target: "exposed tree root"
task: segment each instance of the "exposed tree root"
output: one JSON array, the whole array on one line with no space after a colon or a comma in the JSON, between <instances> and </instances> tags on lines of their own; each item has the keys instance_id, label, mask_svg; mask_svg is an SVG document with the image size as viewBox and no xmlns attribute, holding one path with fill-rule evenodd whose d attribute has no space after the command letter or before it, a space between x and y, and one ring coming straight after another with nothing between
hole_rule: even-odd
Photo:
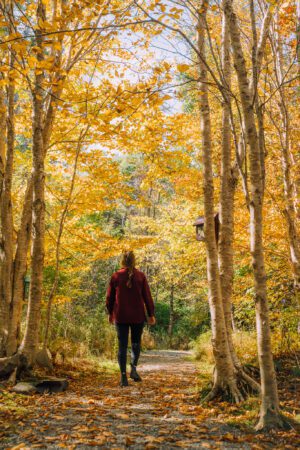
<instances>
[{"instance_id":1,"label":"exposed tree root","mask_svg":"<svg viewBox=\"0 0 300 450\"><path fill-rule=\"evenodd\" d=\"M10 375L8 379L7 385L8 384L14 386L16 384L17 376L17 366Z\"/></svg>"},{"instance_id":2,"label":"exposed tree root","mask_svg":"<svg viewBox=\"0 0 300 450\"><path fill-rule=\"evenodd\" d=\"M257 381L245 372L243 368L240 368L237 372L237 381L239 388L243 391L247 398L250 395L255 395L259 394L261 390L260 385Z\"/></svg>"},{"instance_id":3,"label":"exposed tree root","mask_svg":"<svg viewBox=\"0 0 300 450\"><path fill-rule=\"evenodd\" d=\"M23 371L27 369L28 369L28 362L26 357L22 354L16 353L14 355L0 359L0 379L6 379L10 377L13 372L17 372L16 373L15 375L17 379Z\"/></svg>"},{"instance_id":4,"label":"exposed tree root","mask_svg":"<svg viewBox=\"0 0 300 450\"><path fill-rule=\"evenodd\" d=\"M226 401L232 403L238 403L243 401L249 396L254 395L258 395L260 392L260 386L258 382L247 373L241 365L240 367L236 368L236 373L235 380L230 383L226 381L222 380L221 382L215 381L213 387L208 390L203 390L202 394L204 394L202 401L206 403L213 400Z\"/></svg>"},{"instance_id":5,"label":"exposed tree root","mask_svg":"<svg viewBox=\"0 0 300 450\"><path fill-rule=\"evenodd\" d=\"M11 384L13 380L16 380L32 374L31 370L36 364L44 368L53 373L53 366L50 352L46 349L42 349L37 353L35 358L33 362L31 361L21 352L8 357L0 358L0 379L10 380L9 381Z\"/></svg>"},{"instance_id":6,"label":"exposed tree root","mask_svg":"<svg viewBox=\"0 0 300 450\"><path fill-rule=\"evenodd\" d=\"M249 376L253 379L260 379L260 372L259 368L250 364L246 364L244 365L240 365L240 367L237 367L238 370L241 369Z\"/></svg>"},{"instance_id":7,"label":"exposed tree root","mask_svg":"<svg viewBox=\"0 0 300 450\"><path fill-rule=\"evenodd\" d=\"M229 383L223 381L222 383L215 382L215 383L209 393L203 398L202 402L205 403L215 400L224 401L232 403L239 403L245 400L243 393L236 384L235 382Z\"/></svg>"},{"instance_id":8,"label":"exposed tree root","mask_svg":"<svg viewBox=\"0 0 300 450\"><path fill-rule=\"evenodd\" d=\"M49 350L45 347L43 347L36 355L36 362L39 366L49 370L52 373L54 369L53 367L52 356Z\"/></svg>"},{"instance_id":9,"label":"exposed tree root","mask_svg":"<svg viewBox=\"0 0 300 450\"><path fill-rule=\"evenodd\" d=\"M277 411L274 411L270 409L269 409L265 412L261 412L259 421L255 428L256 431L268 431L276 429L279 429L288 430L293 428L292 422L290 421L283 415Z\"/></svg>"}]
</instances>

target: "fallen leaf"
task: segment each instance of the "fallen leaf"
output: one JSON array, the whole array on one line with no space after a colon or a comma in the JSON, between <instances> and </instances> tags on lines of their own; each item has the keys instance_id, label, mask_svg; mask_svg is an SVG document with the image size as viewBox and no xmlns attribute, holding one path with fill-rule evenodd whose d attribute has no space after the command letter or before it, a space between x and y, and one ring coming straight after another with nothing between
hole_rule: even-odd
<instances>
[{"instance_id":1,"label":"fallen leaf","mask_svg":"<svg viewBox=\"0 0 300 450\"><path fill-rule=\"evenodd\" d=\"M222 440L223 439L230 441L234 441L235 439L235 437L230 433L226 433L226 434L222 436Z\"/></svg>"},{"instance_id":2,"label":"fallen leaf","mask_svg":"<svg viewBox=\"0 0 300 450\"><path fill-rule=\"evenodd\" d=\"M125 441L125 445L128 446L134 444L135 440L128 436L127 436Z\"/></svg>"},{"instance_id":3,"label":"fallen leaf","mask_svg":"<svg viewBox=\"0 0 300 450\"><path fill-rule=\"evenodd\" d=\"M20 443L22 444L19 444L16 446L10 448L7 450L30 450L30 447L27 447L25 443Z\"/></svg>"},{"instance_id":4,"label":"fallen leaf","mask_svg":"<svg viewBox=\"0 0 300 450\"><path fill-rule=\"evenodd\" d=\"M128 419L129 417L129 415L124 413L119 413L115 414L115 417L122 419Z\"/></svg>"}]
</instances>

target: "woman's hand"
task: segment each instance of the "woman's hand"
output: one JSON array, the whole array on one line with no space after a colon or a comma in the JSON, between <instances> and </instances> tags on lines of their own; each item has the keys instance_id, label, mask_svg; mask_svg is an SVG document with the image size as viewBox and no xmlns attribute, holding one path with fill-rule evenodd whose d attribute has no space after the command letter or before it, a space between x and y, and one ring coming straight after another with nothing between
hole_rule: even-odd
<instances>
[{"instance_id":1,"label":"woman's hand","mask_svg":"<svg viewBox=\"0 0 300 450\"><path fill-rule=\"evenodd\" d=\"M155 325L156 323L156 321L155 316L150 316L152 317L148 317L148 321L147 321L149 325Z\"/></svg>"}]
</instances>

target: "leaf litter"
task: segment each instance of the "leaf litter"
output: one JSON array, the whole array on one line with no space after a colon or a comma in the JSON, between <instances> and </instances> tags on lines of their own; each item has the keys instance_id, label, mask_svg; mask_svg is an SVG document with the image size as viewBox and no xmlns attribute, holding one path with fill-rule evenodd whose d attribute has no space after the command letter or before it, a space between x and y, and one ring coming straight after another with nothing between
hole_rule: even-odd
<instances>
[{"instance_id":1,"label":"leaf litter","mask_svg":"<svg viewBox=\"0 0 300 450\"><path fill-rule=\"evenodd\" d=\"M296 431L254 434L253 424L249 424L249 411L245 410L239 405L235 406L224 403L202 406L199 401L197 368L194 363L186 359L184 352L154 351L143 354L140 366L140 372L143 378L143 383L134 383L131 379L129 388L120 388L118 374L105 374L98 371L88 370L83 371L81 376L73 376L74 367L66 365L57 368L60 375L70 378L70 386L66 392L53 395L46 394L40 395L20 396L4 389L0 395L0 407L7 398L16 406L9 411L0 409L0 417L3 423L0 433L1 449L17 450L38 448L49 449L63 448L72 449L100 448L107 449L163 449L178 448L213 449L299 449L300 441ZM285 397L289 408L298 411L293 401L294 397L287 393ZM256 418L251 416L254 423ZM288 387L280 386L284 390Z\"/></svg>"}]
</instances>

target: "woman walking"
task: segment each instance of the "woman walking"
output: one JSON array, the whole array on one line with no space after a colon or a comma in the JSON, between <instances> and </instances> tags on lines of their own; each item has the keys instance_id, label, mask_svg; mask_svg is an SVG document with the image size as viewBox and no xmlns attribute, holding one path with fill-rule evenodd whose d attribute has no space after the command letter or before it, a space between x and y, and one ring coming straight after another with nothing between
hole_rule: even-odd
<instances>
[{"instance_id":1,"label":"woman walking","mask_svg":"<svg viewBox=\"0 0 300 450\"><path fill-rule=\"evenodd\" d=\"M130 377L135 381L142 381L136 369L140 353L141 345L141 339L146 318L145 307L148 315L148 323L155 326L154 305L149 286L146 277L142 272L135 268L135 256L133 252L123 252L122 264L122 268L112 275L107 291L106 302L106 306L109 316L110 323L115 323L118 337L118 360L121 373L120 386L128 386L128 382L126 369L129 328L131 331L131 366Z\"/></svg>"}]
</instances>

